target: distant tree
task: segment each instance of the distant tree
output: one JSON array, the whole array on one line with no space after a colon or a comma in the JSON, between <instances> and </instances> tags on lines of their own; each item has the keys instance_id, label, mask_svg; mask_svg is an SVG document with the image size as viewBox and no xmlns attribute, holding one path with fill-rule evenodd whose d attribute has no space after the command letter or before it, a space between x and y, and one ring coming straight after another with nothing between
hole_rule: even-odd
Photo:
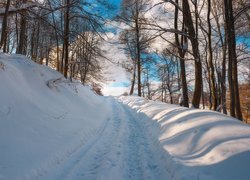
<instances>
[{"instance_id":1,"label":"distant tree","mask_svg":"<svg viewBox=\"0 0 250 180\"><path fill-rule=\"evenodd\" d=\"M137 80L138 96L142 96L142 91L141 72L142 66L141 61L141 57L142 51L146 49L148 43L150 38L143 32L142 28L146 21L146 19L144 16L147 0L123 0L122 3L122 7L121 14L119 19L123 22L127 24L130 28L129 30L134 33L134 36L135 48L132 49L135 50L137 67Z\"/></svg>"},{"instance_id":2,"label":"distant tree","mask_svg":"<svg viewBox=\"0 0 250 180\"><path fill-rule=\"evenodd\" d=\"M172 105L174 102L174 93L179 91L180 90L178 86L178 75L176 70L178 65L178 64L175 58L172 54L167 51L169 50L164 50L161 55L161 61L159 65L158 64L158 68L157 72L158 72L161 83L160 89L161 91L161 98L163 102L167 102L167 97L169 96L170 101L169 101Z\"/></svg>"},{"instance_id":3,"label":"distant tree","mask_svg":"<svg viewBox=\"0 0 250 180\"><path fill-rule=\"evenodd\" d=\"M104 57L103 53L99 47L101 42L99 36L93 32L86 29L86 32L85 32L80 35L78 35L78 38L72 43L70 47L71 51L71 58L69 59L70 75L71 78L79 78L83 84L85 84L93 82L97 82L102 80L102 75L101 71L102 71L101 61L105 60L105 55Z\"/></svg>"},{"instance_id":4,"label":"distant tree","mask_svg":"<svg viewBox=\"0 0 250 180\"><path fill-rule=\"evenodd\" d=\"M136 80L136 71L137 69L136 56L137 58L136 53L137 53L136 49L136 45L135 40L134 33L128 30L125 30L120 33L120 38L119 38L121 43L125 45L124 50L127 55L131 61L129 64L123 64L123 68L124 68L130 73L132 73L131 84L129 95L131 95L134 93L134 89Z\"/></svg>"}]
</instances>

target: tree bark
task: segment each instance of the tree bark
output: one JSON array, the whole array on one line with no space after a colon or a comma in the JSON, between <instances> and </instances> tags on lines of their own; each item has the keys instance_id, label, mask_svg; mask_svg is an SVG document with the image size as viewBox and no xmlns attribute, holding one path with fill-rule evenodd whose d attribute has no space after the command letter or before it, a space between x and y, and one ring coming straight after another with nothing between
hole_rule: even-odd
<instances>
[{"instance_id":1,"label":"tree bark","mask_svg":"<svg viewBox=\"0 0 250 180\"><path fill-rule=\"evenodd\" d=\"M221 30L221 26L219 22L219 20L218 7L215 7L212 11L216 24L218 31L218 33L220 41L222 48L222 52L221 73L221 79L218 84L220 84L221 88L221 101L222 109L224 114L227 114L226 103L226 54L227 50L226 45L226 35L224 36L224 40ZM217 1L215 0L213 0L213 4L216 5L217 5ZM225 14L224 12L223 14ZM223 17L224 19L224 16Z\"/></svg>"},{"instance_id":2,"label":"tree bark","mask_svg":"<svg viewBox=\"0 0 250 180\"><path fill-rule=\"evenodd\" d=\"M66 5L67 5L65 10L64 19L64 77L67 78L68 74L68 67L69 51L69 16L70 4L70 0L64 0L66 1Z\"/></svg>"},{"instance_id":3,"label":"tree bark","mask_svg":"<svg viewBox=\"0 0 250 180\"><path fill-rule=\"evenodd\" d=\"M202 89L202 66L199 51L198 44L198 40L196 37L196 33L195 31L189 4L188 0L183 0L182 7L183 11L184 23L188 30L189 34L189 38L191 42L192 46L192 50L195 61L195 84L194 91L193 95L192 106L196 108L199 108L200 101L201 97Z\"/></svg>"},{"instance_id":4,"label":"tree bark","mask_svg":"<svg viewBox=\"0 0 250 180\"><path fill-rule=\"evenodd\" d=\"M2 24L2 30L1 37L0 46L0 50L3 49L3 52L6 52L6 48L3 47L6 47L7 35L8 31L7 28L8 20L7 22L8 17L8 13L10 4L10 0L7 0L7 5L6 3L5 11Z\"/></svg>"},{"instance_id":5,"label":"tree bark","mask_svg":"<svg viewBox=\"0 0 250 180\"><path fill-rule=\"evenodd\" d=\"M21 54L26 55L27 51L27 37L26 33L27 23L27 10L25 9L23 9L21 13L20 31L19 37L19 41L16 53L19 54ZM27 0L23 0L23 4L27 3Z\"/></svg>"},{"instance_id":6,"label":"tree bark","mask_svg":"<svg viewBox=\"0 0 250 180\"><path fill-rule=\"evenodd\" d=\"M180 58L180 66L181 82L182 90L183 106L185 107L189 107L188 90L186 78L186 76L185 61L184 61L186 50L183 48L185 43L186 45L187 43L187 37L182 35L182 40L180 45L179 38L179 37L177 33L175 33L175 41L177 48L178 46L178 51ZM177 6L175 6L175 12L174 27L177 31L178 29L178 14L179 10ZM178 6L178 0L175 0L175 2ZM186 32L183 27L184 33L186 33Z\"/></svg>"},{"instance_id":7,"label":"tree bark","mask_svg":"<svg viewBox=\"0 0 250 180\"><path fill-rule=\"evenodd\" d=\"M235 28L234 27L234 18L233 14L232 1L230 0L224 0L225 15L225 19L226 27L225 31L227 38L228 58L228 77L230 93L230 115L239 119L240 120L242 120L242 117L239 94L238 81L237 58L236 51L236 49Z\"/></svg>"},{"instance_id":8,"label":"tree bark","mask_svg":"<svg viewBox=\"0 0 250 180\"><path fill-rule=\"evenodd\" d=\"M227 52L226 47L225 45L227 40L226 41L226 37L225 35L225 40L223 46L223 55L222 64L221 79L221 93L222 91L221 101L223 108L223 113L226 114L227 114L226 101L226 92L227 94L226 87L226 50Z\"/></svg>"},{"instance_id":9,"label":"tree bark","mask_svg":"<svg viewBox=\"0 0 250 180\"><path fill-rule=\"evenodd\" d=\"M134 60L133 61L133 65L134 63L133 68L133 74L132 79L131 83L132 81L130 91L129 95L132 95L134 93L134 89L136 76L136 66Z\"/></svg>"},{"instance_id":10,"label":"tree bark","mask_svg":"<svg viewBox=\"0 0 250 180\"><path fill-rule=\"evenodd\" d=\"M138 91L138 96L142 97L141 96L141 56L140 41L140 37L139 20L139 10L138 3L140 2L136 2L136 16L135 23L136 39L136 44L137 56L136 54L137 58L137 75Z\"/></svg>"},{"instance_id":11,"label":"tree bark","mask_svg":"<svg viewBox=\"0 0 250 180\"><path fill-rule=\"evenodd\" d=\"M208 61L209 68L208 66L209 70L210 68L209 75L211 86L211 93L213 100L213 110L216 111L218 104L216 89L215 75L215 71L213 61L212 41L211 36L212 36L211 27L210 17L211 9L211 0L207 0L208 4L207 20L208 26L208 48L209 52Z\"/></svg>"}]
</instances>

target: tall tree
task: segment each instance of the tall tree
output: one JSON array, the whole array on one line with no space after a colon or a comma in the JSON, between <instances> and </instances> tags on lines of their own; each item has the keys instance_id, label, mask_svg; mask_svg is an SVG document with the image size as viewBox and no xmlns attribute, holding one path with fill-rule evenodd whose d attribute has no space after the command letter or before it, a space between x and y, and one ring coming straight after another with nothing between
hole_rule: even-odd
<instances>
[{"instance_id":1,"label":"tall tree","mask_svg":"<svg viewBox=\"0 0 250 180\"><path fill-rule=\"evenodd\" d=\"M20 25L19 42L17 48L16 53L26 55L27 51L27 19L28 13L26 8L23 8L21 11L21 18ZM25 6L25 5L27 2L27 0L22 0L21 6Z\"/></svg>"},{"instance_id":2,"label":"tall tree","mask_svg":"<svg viewBox=\"0 0 250 180\"><path fill-rule=\"evenodd\" d=\"M188 0L183 0L182 6L183 14L183 19L185 26L188 30L188 36L190 40L192 46L192 50L195 61L195 85L194 90L192 103L193 107L198 108L199 108L200 101L201 97L202 89L202 66L201 61L198 44L198 40L196 34L192 17Z\"/></svg>"},{"instance_id":3,"label":"tall tree","mask_svg":"<svg viewBox=\"0 0 250 180\"><path fill-rule=\"evenodd\" d=\"M137 80L138 96L142 96L142 87L141 78L142 62L141 57L142 51L146 49L146 45L147 45L149 41L147 37L143 31L142 32L143 24L145 24L146 18L144 17L144 13L146 5L146 0L123 0L122 3L122 12L120 18L121 21L125 23L130 26L130 31L134 33L134 38L135 44L134 42L135 47L136 57L137 76Z\"/></svg>"},{"instance_id":4,"label":"tall tree","mask_svg":"<svg viewBox=\"0 0 250 180\"><path fill-rule=\"evenodd\" d=\"M134 21L135 19L135 24L136 40L136 45L137 55L136 53L137 57L137 74L138 90L138 96L141 96L141 56L140 39L140 33L139 16L139 5L137 0L135 3L135 16L133 17L135 17Z\"/></svg>"},{"instance_id":5,"label":"tall tree","mask_svg":"<svg viewBox=\"0 0 250 180\"><path fill-rule=\"evenodd\" d=\"M219 2L219 4L216 0L212 0L213 7L211 10L212 13L215 21L219 38L222 49L222 57L221 68L219 68L220 79L218 81L220 87L221 85L221 94L220 94L222 109L224 114L227 114L226 103L226 55L227 51L226 44L226 36L223 36L221 28L225 26L225 24L223 24L221 25L220 21L220 17L222 17L224 21L225 18L222 12L224 12L221 4L223 3ZM222 15L222 16L220 15L221 13Z\"/></svg>"},{"instance_id":6,"label":"tall tree","mask_svg":"<svg viewBox=\"0 0 250 180\"><path fill-rule=\"evenodd\" d=\"M225 25L226 23L225 33L227 37L228 58L228 78L230 94L230 112L231 116L235 117L241 120L242 120L242 115L241 110L239 93L238 80L238 69L237 65L236 44L235 31L234 24L234 20L233 11L232 0L224 0L225 16Z\"/></svg>"},{"instance_id":7,"label":"tall tree","mask_svg":"<svg viewBox=\"0 0 250 180\"><path fill-rule=\"evenodd\" d=\"M178 33L175 33L175 42L178 49L180 64L180 69L182 90L183 106L188 107L189 107L188 92L187 82L186 79L186 75L185 60L184 60L187 49L187 36L186 36L182 34L181 37L181 42L180 42ZM179 10L178 8L179 4L178 0L175 0L176 5L175 8L175 12L174 27L177 31L178 29L178 18ZM184 27L184 23L183 21L182 30L185 35L187 33L187 29Z\"/></svg>"},{"instance_id":8,"label":"tall tree","mask_svg":"<svg viewBox=\"0 0 250 180\"><path fill-rule=\"evenodd\" d=\"M212 29L210 17L211 11L211 0L207 0L208 6L207 17L208 29L207 33L208 39L208 55L209 75L211 85L211 92L213 100L213 110L216 110L218 105L216 104L218 103L217 96L216 84L215 77L215 72L213 58L212 41Z\"/></svg>"},{"instance_id":9,"label":"tall tree","mask_svg":"<svg viewBox=\"0 0 250 180\"><path fill-rule=\"evenodd\" d=\"M67 79L68 69L69 53L69 27L70 15L69 17L70 11L70 0L65 0L65 4L64 19L64 28L63 45L63 52L64 68L64 77L66 77Z\"/></svg>"},{"instance_id":10,"label":"tall tree","mask_svg":"<svg viewBox=\"0 0 250 180\"><path fill-rule=\"evenodd\" d=\"M120 33L120 42L125 45L125 49L124 47L125 53L129 58L130 60L131 58L132 63L130 61L129 65L125 64L123 66L128 72L132 73L131 83L130 92L129 94L132 95L134 92L134 88L136 80L136 72L137 68L136 57L136 48L134 38L134 33L128 30L125 30ZM132 66L130 65L132 64Z\"/></svg>"},{"instance_id":11,"label":"tall tree","mask_svg":"<svg viewBox=\"0 0 250 180\"><path fill-rule=\"evenodd\" d=\"M8 13L10 5L10 0L7 0L6 4L5 11L3 18L2 27L1 39L0 44L0 50L3 49L3 52L6 52L7 40L7 25Z\"/></svg>"}]
</instances>

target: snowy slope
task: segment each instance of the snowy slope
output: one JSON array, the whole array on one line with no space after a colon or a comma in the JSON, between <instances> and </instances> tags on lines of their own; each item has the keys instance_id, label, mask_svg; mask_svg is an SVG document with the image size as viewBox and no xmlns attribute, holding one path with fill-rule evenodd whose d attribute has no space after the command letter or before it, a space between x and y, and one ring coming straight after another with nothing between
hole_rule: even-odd
<instances>
[{"instance_id":1,"label":"snowy slope","mask_svg":"<svg viewBox=\"0 0 250 180\"><path fill-rule=\"evenodd\" d=\"M69 156L90 138L107 120L108 109L103 106L105 100L92 93L88 88L84 87L78 83L69 83L63 78L61 74L47 67L35 63L23 56L19 55L12 55L0 54L0 145L0 179L21 179L28 178L33 179L42 174L51 167L61 162ZM98 110L98 114L96 107L103 107Z\"/></svg>"},{"instance_id":2,"label":"snowy slope","mask_svg":"<svg viewBox=\"0 0 250 180\"><path fill-rule=\"evenodd\" d=\"M9 180L23 179L54 180L60 180L64 179L71 180L95 179L112 180L144 179L171 180L209 180L213 179L232 180L250 180L249 170L250 164L250 127L230 117L215 112L192 109L145 100L137 97L100 97L91 92L88 87L84 87L78 82L71 83L63 78L61 74L45 66L39 65L20 55L14 55L0 54L0 179Z\"/></svg>"},{"instance_id":3,"label":"snowy slope","mask_svg":"<svg viewBox=\"0 0 250 180\"><path fill-rule=\"evenodd\" d=\"M244 124L235 119L215 112L192 109L188 109L183 107L145 100L137 97L120 97L119 100L126 104L140 114L140 118L146 120L144 122L151 121L151 124L148 128L148 132L157 135L162 148L164 148L167 155L167 167L168 171L171 175L170 179L177 180L182 179L191 180L189 179L213 180L217 179L230 180L250 180L250 175L249 171L250 163L250 129L249 125Z\"/></svg>"}]
</instances>

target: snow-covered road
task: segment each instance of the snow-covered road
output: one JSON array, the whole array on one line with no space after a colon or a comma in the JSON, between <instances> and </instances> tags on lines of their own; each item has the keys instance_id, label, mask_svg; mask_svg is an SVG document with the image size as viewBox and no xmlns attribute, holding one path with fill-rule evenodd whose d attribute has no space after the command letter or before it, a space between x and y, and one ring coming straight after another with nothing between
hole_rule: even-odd
<instances>
[{"instance_id":1,"label":"snow-covered road","mask_svg":"<svg viewBox=\"0 0 250 180\"><path fill-rule=\"evenodd\" d=\"M187 108L149 100L134 96L107 97L97 96L87 87L76 81L71 82L63 78L61 74L45 66L39 65L21 55L0 54L0 64L4 67L0 69L0 180L89 180L93 179L102 180L156 180L185 180L196 179L209 180L213 179L228 180L249 180L250 154L250 127L231 117L212 111Z\"/></svg>"},{"instance_id":2,"label":"snow-covered road","mask_svg":"<svg viewBox=\"0 0 250 180\"><path fill-rule=\"evenodd\" d=\"M108 96L106 105L112 108L110 116L102 127L97 133L97 134L66 160L50 171L46 173L46 175L41 177L41 179L66 179L73 180L92 179L105 180L120 179L118 180L127 179L134 179L138 180L143 179L166 179L167 175L166 166L163 154L158 151L162 148L157 147L159 144L156 138L149 135L145 130L145 124L134 111L127 106L119 102L114 98Z\"/></svg>"}]
</instances>

